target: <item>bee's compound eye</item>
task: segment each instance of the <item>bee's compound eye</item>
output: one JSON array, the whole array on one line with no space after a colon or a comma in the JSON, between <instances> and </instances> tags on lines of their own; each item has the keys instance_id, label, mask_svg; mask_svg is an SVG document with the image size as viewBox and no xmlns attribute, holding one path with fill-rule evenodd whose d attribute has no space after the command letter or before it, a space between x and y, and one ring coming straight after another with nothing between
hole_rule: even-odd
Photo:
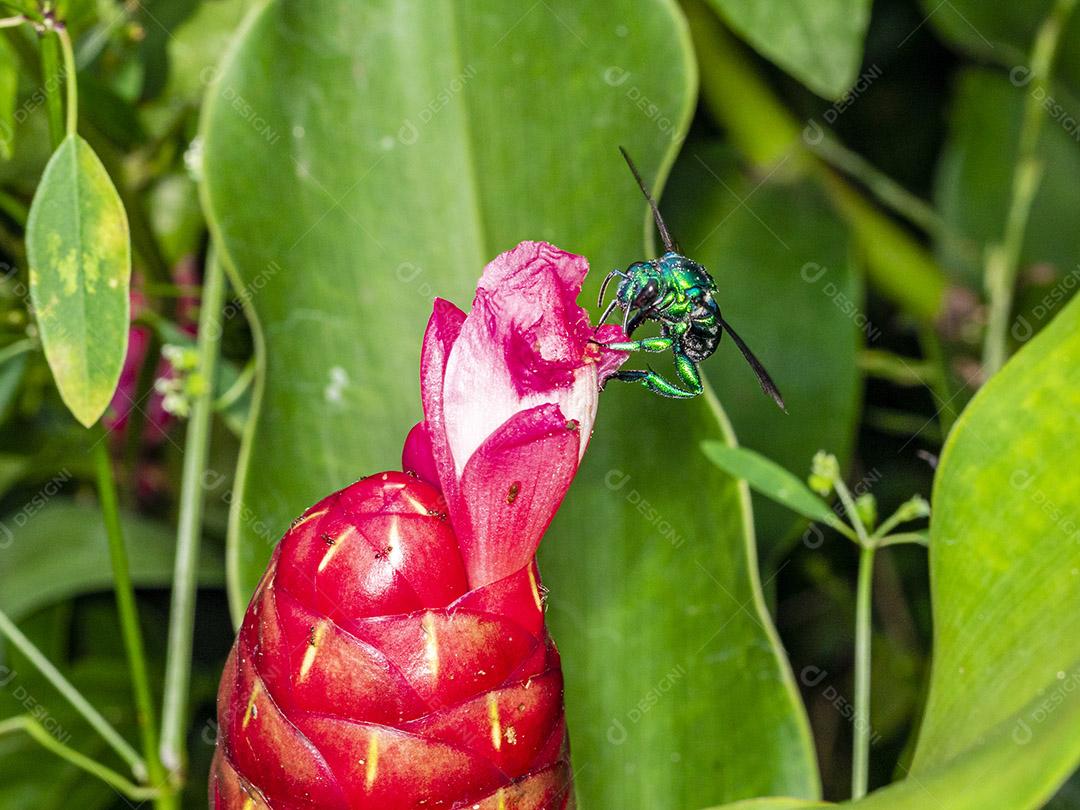
<instances>
[{"instance_id":1,"label":"bee's compound eye","mask_svg":"<svg viewBox=\"0 0 1080 810\"><path fill-rule=\"evenodd\" d=\"M655 279L651 279L647 283L639 292L635 298L633 305L635 309L642 309L651 306L656 300L658 296L659 288Z\"/></svg>"}]
</instances>

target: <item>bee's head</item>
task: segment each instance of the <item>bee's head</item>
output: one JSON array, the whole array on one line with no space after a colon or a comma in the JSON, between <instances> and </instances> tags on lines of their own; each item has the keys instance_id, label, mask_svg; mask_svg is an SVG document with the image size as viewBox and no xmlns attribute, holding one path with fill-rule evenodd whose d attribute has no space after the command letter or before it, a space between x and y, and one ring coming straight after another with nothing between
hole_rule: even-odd
<instances>
[{"instance_id":1,"label":"bee's head","mask_svg":"<svg viewBox=\"0 0 1080 810\"><path fill-rule=\"evenodd\" d=\"M607 308L601 321L616 307L624 310L624 328L635 313L647 313L666 297L668 290L668 284L663 273L655 264L648 262L638 262L630 266L625 272L613 271L605 280L601 290L600 304L603 305L603 298L608 282L615 276L620 277L615 297Z\"/></svg>"}]
</instances>

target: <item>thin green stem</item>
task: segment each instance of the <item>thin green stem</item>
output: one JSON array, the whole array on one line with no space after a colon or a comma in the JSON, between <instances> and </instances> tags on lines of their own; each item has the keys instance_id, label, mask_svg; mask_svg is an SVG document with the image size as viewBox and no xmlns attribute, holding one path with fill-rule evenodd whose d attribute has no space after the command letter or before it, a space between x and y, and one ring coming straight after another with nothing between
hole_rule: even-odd
<instances>
[{"instance_id":1,"label":"thin green stem","mask_svg":"<svg viewBox=\"0 0 1080 810\"><path fill-rule=\"evenodd\" d=\"M873 196L880 203L929 234L936 236L950 231L950 227L933 206L906 189L859 154L849 149L830 133L822 129L822 136L815 142L808 142L808 148L833 167L858 180Z\"/></svg>"},{"instance_id":2,"label":"thin green stem","mask_svg":"<svg viewBox=\"0 0 1080 810\"><path fill-rule=\"evenodd\" d=\"M984 272L984 281L989 300L989 311L983 351L984 374L988 377L1000 369L1008 358L1008 329L1024 238L1033 202L1041 181L1043 165L1037 153L1038 142L1044 118L1042 107L1063 30L1078 0L1057 0L1037 32L1030 60L1030 82L1023 113L1017 159L1013 172L1010 201L1002 241L988 249Z\"/></svg>"},{"instance_id":3,"label":"thin green stem","mask_svg":"<svg viewBox=\"0 0 1080 810\"><path fill-rule=\"evenodd\" d=\"M24 202L8 192L0 189L0 210L14 221L19 227L25 227L29 213L29 208Z\"/></svg>"},{"instance_id":4,"label":"thin green stem","mask_svg":"<svg viewBox=\"0 0 1080 810\"><path fill-rule=\"evenodd\" d=\"M39 722L28 716L20 716L0 721L0 736L24 732L45 748L70 763L104 782L132 801L140 802L157 798L161 792L155 789L138 786L120 774L61 742L52 735Z\"/></svg>"},{"instance_id":5,"label":"thin green stem","mask_svg":"<svg viewBox=\"0 0 1080 810\"><path fill-rule=\"evenodd\" d=\"M887 537L894 528L902 523L916 519L909 516L905 516L901 510L898 510L881 523L872 536L876 546L886 545L882 539Z\"/></svg>"},{"instance_id":6,"label":"thin green stem","mask_svg":"<svg viewBox=\"0 0 1080 810\"><path fill-rule=\"evenodd\" d=\"M937 417L942 437L947 437L964 403L961 395L964 390L956 388L946 352L939 334L935 328L926 324L919 326L918 339L928 363L937 367L937 373L930 378L930 389L935 399Z\"/></svg>"},{"instance_id":7,"label":"thin green stem","mask_svg":"<svg viewBox=\"0 0 1080 810\"><path fill-rule=\"evenodd\" d=\"M214 389L221 338L221 311L224 305L225 283L223 268L212 250L208 258L199 320L198 343L199 359L198 372L203 378L203 388L193 403L186 436L181 486L178 526L162 716L161 758L175 784L182 783L185 753L198 561L205 493L203 482L210 444Z\"/></svg>"},{"instance_id":8,"label":"thin green stem","mask_svg":"<svg viewBox=\"0 0 1080 810\"><path fill-rule=\"evenodd\" d=\"M67 137L74 136L77 131L78 109L77 70L71 38L65 25L59 24L56 29L61 48L66 86L66 113L65 128Z\"/></svg>"},{"instance_id":9,"label":"thin green stem","mask_svg":"<svg viewBox=\"0 0 1080 810\"><path fill-rule=\"evenodd\" d=\"M853 496L840 476L837 476L834 485L838 496L844 508L846 516L854 528L856 533L859 546L866 547L872 544L869 533L860 517Z\"/></svg>"},{"instance_id":10,"label":"thin green stem","mask_svg":"<svg viewBox=\"0 0 1080 810\"><path fill-rule=\"evenodd\" d=\"M925 547L929 547L929 536L923 532L905 532L896 534L885 536L875 542L875 548L882 548L890 546L908 544L920 545Z\"/></svg>"},{"instance_id":11,"label":"thin green stem","mask_svg":"<svg viewBox=\"0 0 1080 810\"><path fill-rule=\"evenodd\" d=\"M872 585L875 550L872 544L862 547L860 554L856 599L855 642L855 666L854 713L853 722L854 740L852 762L852 799L857 800L867 793L870 739L870 695Z\"/></svg>"},{"instance_id":12,"label":"thin green stem","mask_svg":"<svg viewBox=\"0 0 1080 810\"><path fill-rule=\"evenodd\" d=\"M61 88L63 82L62 75L60 45L58 37L46 31L41 38L41 56L43 83L46 99L46 109L52 148L58 148L64 137L63 103Z\"/></svg>"},{"instance_id":13,"label":"thin green stem","mask_svg":"<svg viewBox=\"0 0 1080 810\"><path fill-rule=\"evenodd\" d=\"M253 361L249 361L240 372L230 387L218 397L214 404L215 411L222 411L227 409L240 399L250 387L254 379L255 373L255 365Z\"/></svg>"},{"instance_id":14,"label":"thin green stem","mask_svg":"<svg viewBox=\"0 0 1080 810\"><path fill-rule=\"evenodd\" d=\"M105 440L102 436L94 445L97 484L109 546L114 582L114 589L124 646L127 655L146 766L146 777L153 786L164 786L165 773L159 757L157 731L142 635L140 628L134 589L131 581L128 558L122 533L114 475Z\"/></svg>"},{"instance_id":15,"label":"thin green stem","mask_svg":"<svg viewBox=\"0 0 1080 810\"><path fill-rule=\"evenodd\" d=\"M927 360L907 358L889 351L873 349L862 349L857 358L857 363L860 370L870 376L886 380L897 385L910 387L919 386L932 386L939 371L938 366Z\"/></svg>"},{"instance_id":16,"label":"thin green stem","mask_svg":"<svg viewBox=\"0 0 1080 810\"><path fill-rule=\"evenodd\" d=\"M39 345L36 340L29 338L26 338L9 344L0 349L0 365L17 356L35 350Z\"/></svg>"},{"instance_id":17,"label":"thin green stem","mask_svg":"<svg viewBox=\"0 0 1080 810\"><path fill-rule=\"evenodd\" d=\"M129 766L136 778L143 779L146 774L146 767L143 761L135 750L78 690L52 663L19 629L6 613L0 610L0 634L4 635L95 730Z\"/></svg>"}]
</instances>

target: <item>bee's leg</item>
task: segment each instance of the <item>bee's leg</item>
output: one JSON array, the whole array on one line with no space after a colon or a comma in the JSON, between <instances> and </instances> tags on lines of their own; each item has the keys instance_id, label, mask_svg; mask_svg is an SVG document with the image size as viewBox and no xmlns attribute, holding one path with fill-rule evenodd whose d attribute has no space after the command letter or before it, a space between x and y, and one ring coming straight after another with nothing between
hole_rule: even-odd
<instances>
[{"instance_id":1,"label":"bee's leg","mask_svg":"<svg viewBox=\"0 0 1080 810\"><path fill-rule=\"evenodd\" d=\"M656 336L633 341L617 342L598 344L606 348L615 351L628 352L643 351L653 353L663 352L672 348L674 342L672 338L664 336Z\"/></svg>"},{"instance_id":2,"label":"bee's leg","mask_svg":"<svg viewBox=\"0 0 1080 810\"><path fill-rule=\"evenodd\" d=\"M632 370L618 372L609 378L627 382L638 382L647 389L659 395L671 398L688 399L697 396L697 392L685 390L672 383L656 372L651 370L646 371Z\"/></svg>"},{"instance_id":3,"label":"bee's leg","mask_svg":"<svg viewBox=\"0 0 1080 810\"><path fill-rule=\"evenodd\" d=\"M688 399L699 395L704 391L697 365L685 355L680 352L674 352L676 371L685 388L681 388L651 369L647 371L631 370L617 372L611 379L629 382L638 382L647 389L662 396L673 398Z\"/></svg>"}]
</instances>

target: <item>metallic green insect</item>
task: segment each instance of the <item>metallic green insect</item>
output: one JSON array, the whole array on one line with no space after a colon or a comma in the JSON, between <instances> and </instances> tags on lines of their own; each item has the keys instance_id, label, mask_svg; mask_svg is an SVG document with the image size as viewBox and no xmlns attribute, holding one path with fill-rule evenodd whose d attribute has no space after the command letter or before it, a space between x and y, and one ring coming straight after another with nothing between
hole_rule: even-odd
<instances>
[{"instance_id":1,"label":"metallic green insect","mask_svg":"<svg viewBox=\"0 0 1080 810\"><path fill-rule=\"evenodd\" d=\"M691 398L701 394L703 390L698 364L712 355L718 347L723 331L727 331L755 373L762 388L782 409L786 410L782 396L766 370L739 336L722 317L715 299L718 285L703 266L683 255L669 233L656 204L627 152L619 148L651 208L665 249L664 255L656 259L633 263L625 271L612 269L602 284L598 303L602 307L607 285L614 277L620 277L616 295L602 315L600 323L604 322L616 307L624 309L623 330L629 336L646 321L658 321L661 332L660 336L603 344L608 348L621 351L641 351L655 353L672 351L676 373L681 384L675 384L653 370L628 370L617 372L613 379L640 383L649 390L666 397Z\"/></svg>"}]
</instances>

